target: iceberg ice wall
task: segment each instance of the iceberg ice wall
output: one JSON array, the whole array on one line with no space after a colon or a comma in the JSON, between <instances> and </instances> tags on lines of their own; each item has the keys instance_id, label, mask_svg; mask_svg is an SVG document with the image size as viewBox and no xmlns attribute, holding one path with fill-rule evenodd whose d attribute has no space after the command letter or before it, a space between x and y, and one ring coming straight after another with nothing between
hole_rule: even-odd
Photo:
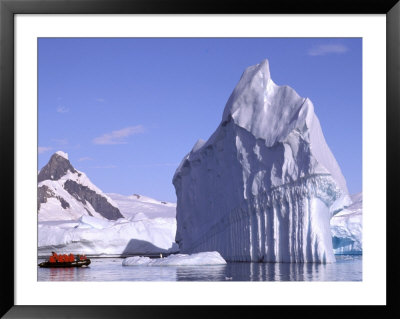
<instances>
[{"instance_id":1,"label":"iceberg ice wall","mask_svg":"<svg viewBox=\"0 0 400 319\"><path fill-rule=\"evenodd\" d=\"M246 69L226 104L221 123L208 141L198 141L190 152L182 161L173 178L177 196L177 232L176 237L181 253L194 253L204 251L218 251L227 261L296 262L335 262L329 222L333 212L350 203L345 180L335 159L326 143L312 103L309 99L300 97L291 87L276 85L270 77L268 61L264 61Z\"/></svg>"}]
</instances>

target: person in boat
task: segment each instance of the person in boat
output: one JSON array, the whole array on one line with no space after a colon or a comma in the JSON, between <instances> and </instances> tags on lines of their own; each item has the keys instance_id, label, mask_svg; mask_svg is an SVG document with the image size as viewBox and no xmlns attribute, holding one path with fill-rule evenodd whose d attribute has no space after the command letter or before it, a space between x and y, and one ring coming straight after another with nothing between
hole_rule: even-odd
<instances>
[{"instance_id":1,"label":"person in boat","mask_svg":"<svg viewBox=\"0 0 400 319\"><path fill-rule=\"evenodd\" d=\"M49 262L52 263L56 263L57 261L57 254L54 252L52 252L52 254L49 259Z\"/></svg>"},{"instance_id":2,"label":"person in boat","mask_svg":"<svg viewBox=\"0 0 400 319\"><path fill-rule=\"evenodd\" d=\"M57 261L61 263L65 262L64 261L64 255L57 255Z\"/></svg>"},{"instance_id":3,"label":"person in boat","mask_svg":"<svg viewBox=\"0 0 400 319\"><path fill-rule=\"evenodd\" d=\"M75 261L82 260L86 260L86 258L83 254L83 259L81 258L79 258L80 254L76 260L75 257L71 252L69 255L65 254L60 254L60 255L54 252L52 252L52 254L49 258L48 262L53 264L54 263L74 263Z\"/></svg>"}]
</instances>

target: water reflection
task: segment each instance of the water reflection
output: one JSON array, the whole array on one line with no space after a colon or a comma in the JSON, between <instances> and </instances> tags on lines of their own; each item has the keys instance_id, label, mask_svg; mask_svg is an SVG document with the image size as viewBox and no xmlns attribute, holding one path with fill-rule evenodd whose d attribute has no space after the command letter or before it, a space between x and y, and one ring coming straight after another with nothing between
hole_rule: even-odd
<instances>
[{"instance_id":1,"label":"water reflection","mask_svg":"<svg viewBox=\"0 0 400 319\"><path fill-rule=\"evenodd\" d=\"M63 278L60 280L68 281L73 280L74 280L74 268L49 268L50 274L49 273L50 279L50 281L57 281L61 279L58 278Z\"/></svg>"},{"instance_id":2,"label":"water reflection","mask_svg":"<svg viewBox=\"0 0 400 319\"><path fill-rule=\"evenodd\" d=\"M294 263L229 263L226 265L204 266L181 266L177 267L171 266L122 266L122 259L118 258L102 258L92 259L91 265L87 268L38 268L38 280L41 281L224 281L228 280L233 281L362 281L362 256L337 256L337 262L332 264Z\"/></svg>"},{"instance_id":3,"label":"water reflection","mask_svg":"<svg viewBox=\"0 0 400 319\"><path fill-rule=\"evenodd\" d=\"M296 263L249 263L251 264L243 263L236 263L231 265L233 269L232 272L240 274L237 280L262 281L301 281L314 280L319 277L320 272L325 265L306 263L300 264ZM245 278L248 273L249 278Z\"/></svg>"},{"instance_id":4,"label":"water reflection","mask_svg":"<svg viewBox=\"0 0 400 319\"><path fill-rule=\"evenodd\" d=\"M362 256L356 256L350 258L352 259L347 259L343 256L339 256L336 263L327 264L307 263L228 263L226 276L238 281L362 281Z\"/></svg>"},{"instance_id":5,"label":"water reflection","mask_svg":"<svg viewBox=\"0 0 400 319\"><path fill-rule=\"evenodd\" d=\"M180 281L221 281L226 280L226 271L227 265L213 265L211 266L184 266L176 267L177 280Z\"/></svg>"}]
</instances>

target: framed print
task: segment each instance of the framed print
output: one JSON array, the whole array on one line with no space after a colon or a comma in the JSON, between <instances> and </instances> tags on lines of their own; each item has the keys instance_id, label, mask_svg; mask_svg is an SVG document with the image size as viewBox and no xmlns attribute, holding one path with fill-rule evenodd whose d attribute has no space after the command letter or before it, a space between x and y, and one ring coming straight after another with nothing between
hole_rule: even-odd
<instances>
[{"instance_id":1,"label":"framed print","mask_svg":"<svg viewBox=\"0 0 400 319\"><path fill-rule=\"evenodd\" d=\"M221 3L166 1L14 1L1 1L1 125L3 196L3 243L2 315L11 317L141 317L223 315L227 310L246 313L269 305L268 311L305 314L310 306L325 306L339 315L371 311L384 317L397 311L393 294L396 279L393 275L394 225L393 180L396 176L399 87L399 4L395 1L352 1L345 5L331 1L318 4L308 1L290 1L284 4L250 3L225 6Z\"/></svg>"}]
</instances>

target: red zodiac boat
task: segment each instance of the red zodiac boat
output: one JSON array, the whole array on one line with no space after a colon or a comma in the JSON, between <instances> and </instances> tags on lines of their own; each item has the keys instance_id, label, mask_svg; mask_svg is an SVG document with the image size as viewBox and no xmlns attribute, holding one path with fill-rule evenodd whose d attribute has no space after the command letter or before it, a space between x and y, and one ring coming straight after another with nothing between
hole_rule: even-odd
<instances>
[{"instance_id":1,"label":"red zodiac boat","mask_svg":"<svg viewBox=\"0 0 400 319\"><path fill-rule=\"evenodd\" d=\"M52 256L50 256L49 260L41 263L37 266L47 268L54 267L58 268L59 267L84 267L88 266L91 262L85 255L77 255L76 257L72 254L67 255L65 254L59 255L54 252L52 252Z\"/></svg>"}]
</instances>

